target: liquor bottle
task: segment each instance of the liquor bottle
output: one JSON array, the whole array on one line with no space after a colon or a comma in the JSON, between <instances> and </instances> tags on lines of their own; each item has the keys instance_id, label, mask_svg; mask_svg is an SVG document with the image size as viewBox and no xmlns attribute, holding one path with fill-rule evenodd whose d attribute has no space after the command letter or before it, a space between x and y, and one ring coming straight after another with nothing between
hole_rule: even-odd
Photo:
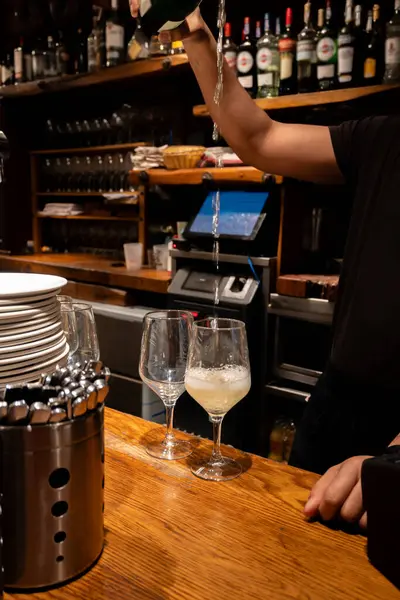
<instances>
[{"instance_id":1,"label":"liquor bottle","mask_svg":"<svg viewBox=\"0 0 400 600\"><path fill-rule=\"evenodd\" d=\"M295 59L296 53L296 41L292 32L293 14L291 7L286 9L286 17L285 30L282 34L279 40L280 66L280 95L296 94L297 89L297 82L296 63Z\"/></svg>"},{"instance_id":2,"label":"liquor bottle","mask_svg":"<svg viewBox=\"0 0 400 600\"><path fill-rule=\"evenodd\" d=\"M23 52L23 56L24 66L23 64L24 72L24 81L28 82L33 80L32 62L32 58L31 45L28 39L28 43L24 40Z\"/></svg>"},{"instance_id":3,"label":"liquor bottle","mask_svg":"<svg viewBox=\"0 0 400 600\"><path fill-rule=\"evenodd\" d=\"M2 82L2 86L8 86L14 84L14 68L11 55L10 53L7 53L4 61L2 64L2 73L1 78Z\"/></svg>"},{"instance_id":4,"label":"liquor bottle","mask_svg":"<svg viewBox=\"0 0 400 600\"><path fill-rule=\"evenodd\" d=\"M32 51L32 76L33 80L38 80L44 78L45 74L45 68L44 45L42 39L38 38L36 42L35 46Z\"/></svg>"},{"instance_id":5,"label":"liquor bottle","mask_svg":"<svg viewBox=\"0 0 400 600\"><path fill-rule=\"evenodd\" d=\"M317 74L318 86L320 90L326 90L333 89L336 85L337 59L337 36L331 24L332 13L331 4L331 0L327 0L325 14L322 8L319 12L320 17L323 21L322 25L317 32L316 44L317 60Z\"/></svg>"},{"instance_id":6,"label":"liquor bottle","mask_svg":"<svg viewBox=\"0 0 400 600\"><path fill-rule=\"evenodd\" d=\"M124 61L125 35L125 30L119 16L118 4L118 0L112 0L111 5L111 11L106 22L106 32L105 36L106 42L106 63L107 67L118 65Z\"/></svg>"},{"instance_id":7,"label":"liquor bottle","mask_svg":"<svg viewBox=\"0 0 400 600\"><path fill-rule=\"evenodd\" d=\"M190 15L202 1L200 0L139 0L139 13L141 17L143 30L148 37L156 32L175 28L184 21L186 17Z\"/></svg>"},{"instance_id":8,"label":"liquor bottle","mask_svg":"<svg viewBox=\"0 0 400 600\"><path fill-rule=\"evenodd\" d=\"M149 57L149 40L145 34L142 29L141 22L140 18L137 18L136 29L128 45L127 58L131 61L145 59Z\"/></svg>"},{"instance_id":9,"label":"liquor bottle","mask_svg":"<svg viewBox=\"0 0 400 600\"><path fill-rule=\"evenodd\" d=\"M297 51L297 65L298 93L314 92L317 88L316 71L316 33L312 25L311 18L311 3L307 2L304 7L304 20L305 26L298 36Z\"/></svg>"},{"instance_id":10,"label":"liquor bottle","mask_svg":"<svg viewBox=\"0 0 400 600\"><path fill-rule=\"evenodd\" d=\"M261 28L261 21L257 21L256 24L255 36L256 44L260 38L261 40L262 35Z\"/></svg>"},{"instance_id":11,"label":"liquor bottle","mask_svg":"<svg viewBox=\"0 0 400 600\"><path fill-rule=\"evenodd\" d=\"M237 67L237 61L238 49L236 45L233 41L231 35L231 24L227 22L224 28L224 32L223 53L228 64L236 73Z\"/></svg>"},{"instance_id":12,"label":"liquor bottle","mask_svg":"<svg viewBox=\"0 0 400 600\"><path fill-rule=\"evenodd\" d=\"M45 74L46 77L53 77L57 75L57 69L56 50L54 40L52 36L48 36L47 41L47 47L44 52Z\"/></svg>"},{"instance_id":13,"label":"liquor bottle","mask_svg":"<svg viewBox=\"0 0 400 600\"><path fill-rule=\"evenodd\" d=\"M266 12L265 19L264 36L257 42L257 56L258 90L257 97L261 98L274 97L278 96L279 92L280 60L278 46L278 40L270 29L270 15Z\"/></svg>"},{"instance_id":14,"label":"liquor bottle","mask_svg":"<svg viewBox=\"0 0 400 600\"><path fill-rule=\"evenodd\" d=\"M369 11L366 29L366 40L364 58L364 69L363 73L365 85L379 85L382 81L384 70L384 42L381 24L380 23L380 6L376 4L373 7L373 11Z\"/></svg>"},{"instance_id":15,"label":"liquor bottle","mask_svg":"<svg viewBox=\"0 0 400 600\"><path fill-rule=\"evenodd\" d=\"M354 64L355 42L353 22L353 0L347 0L346 2L345 23L338 36L338 81L340 87L349 87L354 84L354 75L353 70Z\"/></svg>"},{"instance_id":16,"label":"liquor bottle","mask_svg":"<svg viewBox=\"0 0 400 600\"><path fill-rule=\"evenodd\" d=\"M237 63L238 77L239 81L252 97L255 97L257 86L257 78L255 56L255 48L250 37L250 18L246 16L244 23L243 40L238 50Z\"/></svg>"},{"instance_id":17,"label":"liquor bottle","mask_svg":"<svg viewBox=\"0 0 400 600\"><path fill-rule=\"evenodd\" d=\"M355 10L354 37L354 51L353 74L353 86L358 86L363 85L364 75L364 60L365 38L365 32L363 28L363 9L362 5L356 5Z\"/></svg>"},{"instance_id":18,"label":"liquor bottle","mask_svg":"<svg viewBox=\"0 0 400 600\"><path fill-rule=\"evenodd\" d=\"M87 42L88 66L88 71L91 72L97 71L105 67L106 60L105 55L105 40L103 16L103 9L98 7L97 6L93 16L93 27Z\"/></svg>"},{"instance_id":19,"label":"liquor bottle","mask_svg":"<svg viewBox=\"0 0 400 600\"><path fill-rule=\"evenodd\" d=\"M25 77L24 72L25 74L24 61L24 45L23 38L20 38L19 46L14 49L14 81L16 85L25 82Z\"/></svg>"},{"instance_id":20,"label":"liquor bottle","mask_svg":"<svg viewBox=\"0 0 400 600\"><path fill-rule=\"evenodd\" d=\"M278 41L278 43L281 35L281 18L279 17L276 18L275 29L275 35Z\"/></svg>"},{"instance_id":21,"label":"liquor bottle","mask_svg":"<svg viewBox=\"0 0 400 600\"><path fill-rule=\"evenodd\" d=\"M71 58L67 48L64 42L63 33L59 31L58 39L55 44L56 66L57 75L66 75L69 71L69 67L71 60Z\"/></svg>"},{"instance_id":22,"label":"liquor bottle","mask_svg":"<svg viewBox=\"0 0 400 600\"><path fill-rule=\"evenodd\" d=\"M75 42L74 55L74 72L77 74L86 73L88 68L87 59L87 41L83 32L81 28L79 28L77 34Z\"/></svg>"},{"instance_id":23,"label":"liquor bottle","mask_svg":"<svg viewBox=\"0 0 400 600\"><path fill-rule=\"evenodd\" d=\"M395 11L392 19L388 22L386 30L385 55L385 70L384 83L388 84L395 83L400 83L400 0L395 0Z\"/></svg>"}]
</instances>

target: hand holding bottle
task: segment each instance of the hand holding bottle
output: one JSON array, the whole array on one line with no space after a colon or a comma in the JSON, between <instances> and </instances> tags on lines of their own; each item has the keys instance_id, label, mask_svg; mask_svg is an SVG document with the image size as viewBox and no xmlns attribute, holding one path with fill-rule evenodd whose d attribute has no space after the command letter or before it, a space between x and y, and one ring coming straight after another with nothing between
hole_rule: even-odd
<instances>
[{"instance_id":1,"label":"hand holding bottle","mask_svg":"<svg viewBox=\"0 0 400 600\"><path fill-rule=\"evenodd\" d=\"M161 43L167 43L178 40L182 40L194 33L205 28L205 24L198 7L194 12L190 14L180 26L172 30L166 30L160 31L159 35ZM134 18L138 18L140 11L140 0L129 0L131 13Z\"/></svg>"}]
</instances>

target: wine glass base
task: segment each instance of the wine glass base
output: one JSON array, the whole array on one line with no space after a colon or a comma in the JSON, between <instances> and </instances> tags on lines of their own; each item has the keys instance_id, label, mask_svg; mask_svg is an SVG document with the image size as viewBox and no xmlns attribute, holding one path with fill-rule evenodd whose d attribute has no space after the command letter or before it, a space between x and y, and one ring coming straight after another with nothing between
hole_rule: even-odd
<instances>
[{"instance_id":1,"label":"wine glass base","mask_svg":"<svg viewBox=\"0 0 400 600\"><path fill-rule=\"evenodd\" d=\"M191 468L193 474L201 479L218 482L227 481L237 478L242 473L242 469L241 465L232 459L228 458L223 458L217 461L210 460L206 462L198 463Z\"/></svg>"},{"instance_id":2,"label":"wine glass base","mask_svg":"<svg viewBox=\"0 0 400 600\"><path fill-rule=\"evenodd\" d=\"M159 442L158 441L150 442L146 447L146 452L153 457L164 460L177 460L185 458L191 455L193 448L189 441L178 440L166 443L165 441Z\"/></svg>"}]
</instances>

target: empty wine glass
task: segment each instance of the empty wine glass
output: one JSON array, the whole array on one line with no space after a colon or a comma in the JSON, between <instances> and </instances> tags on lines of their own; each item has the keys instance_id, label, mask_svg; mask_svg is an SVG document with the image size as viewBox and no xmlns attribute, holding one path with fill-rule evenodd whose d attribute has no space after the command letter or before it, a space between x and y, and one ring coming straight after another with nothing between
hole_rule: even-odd
<instances>
[{"instance_id":1,"label":"empty wine glass","mask_svg":"<svg viewBox=\"0 0 400 600\"><path fill-rule=\"evenodd\" d=\"M74 310L73 309L73 300L71 297L64 295L58 295L57 298L60 304L61 311L60 315L62 327L69 347L69 360L74 355L78 348L78 336L76 319Z\"/></svg>"},{"instance_id":2,"label":"empty wine glass","mask_svg":"<svg viewBox=\"0 0 400 600\"><path fill-rule=\"evenodd\" d=\"M85 361L90 360L98 361L100 358L100 351L94 314L91 306L84 303L73 303L72 308L75 316L78 340L78 347L74 357L83 364Z\"/></svg>"},{"instance_id":3,"label":"empty wine glass","mask_svg":"<svg viewBox=\"0 0 400 600\"><path fill-rule=\"evenodd\" d=\"M212 318L194 324L192 329L185 381L186 389L191 396L206 410L213 425L213 432L214 444L212 455L208 461L198 464L191 469L196 476L207 480L218 481L226 481L239 476L242 470L240 465L234 460L222 456L220 447L222 422L227 412L248 394L251 386L251 380L247 338L245 324L240 321L222 318Z\"/></svg>"},{"instance_id":4,"label":"empty wine glass","mask_svg":"<svg viewBox=\"0 0 400 600\"><path fill-rule=\"evenodd\" d=\"M185 390L185 374L189 341L189 336L193 322L192 314L177 310L152 312L146 315L144 322L139 371L142 380L160 397L166 408L167 432L163 442L153 441L145 448L151 456L162 459L171 460L185 458L191 454L192 448L189 442L180 440L175 437L173 430L173 421L174 409L177 401Z\"/></svg>"}]
</instances>

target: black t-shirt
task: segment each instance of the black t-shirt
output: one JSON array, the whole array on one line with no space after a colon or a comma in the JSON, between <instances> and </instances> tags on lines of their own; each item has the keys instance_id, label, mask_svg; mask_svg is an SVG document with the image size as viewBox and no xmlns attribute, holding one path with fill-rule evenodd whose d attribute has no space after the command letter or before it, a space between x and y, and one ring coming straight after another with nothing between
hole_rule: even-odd
<instances>
[{"instance_id":1,"label":"black t-shirt","mask_svg":"<svg viewBox=\"0 0 400 600\"><path fill-rule=\"evenodd\" d=\"M354 204L343 264L334 322L334 338L330 363L339 371L363 383L378 383L388 388L400 389L400 116L386 117L373 117L357 121L348 122L330 129L336 159L348 185L353 189Z\"/></svg>"}]
</instances>

